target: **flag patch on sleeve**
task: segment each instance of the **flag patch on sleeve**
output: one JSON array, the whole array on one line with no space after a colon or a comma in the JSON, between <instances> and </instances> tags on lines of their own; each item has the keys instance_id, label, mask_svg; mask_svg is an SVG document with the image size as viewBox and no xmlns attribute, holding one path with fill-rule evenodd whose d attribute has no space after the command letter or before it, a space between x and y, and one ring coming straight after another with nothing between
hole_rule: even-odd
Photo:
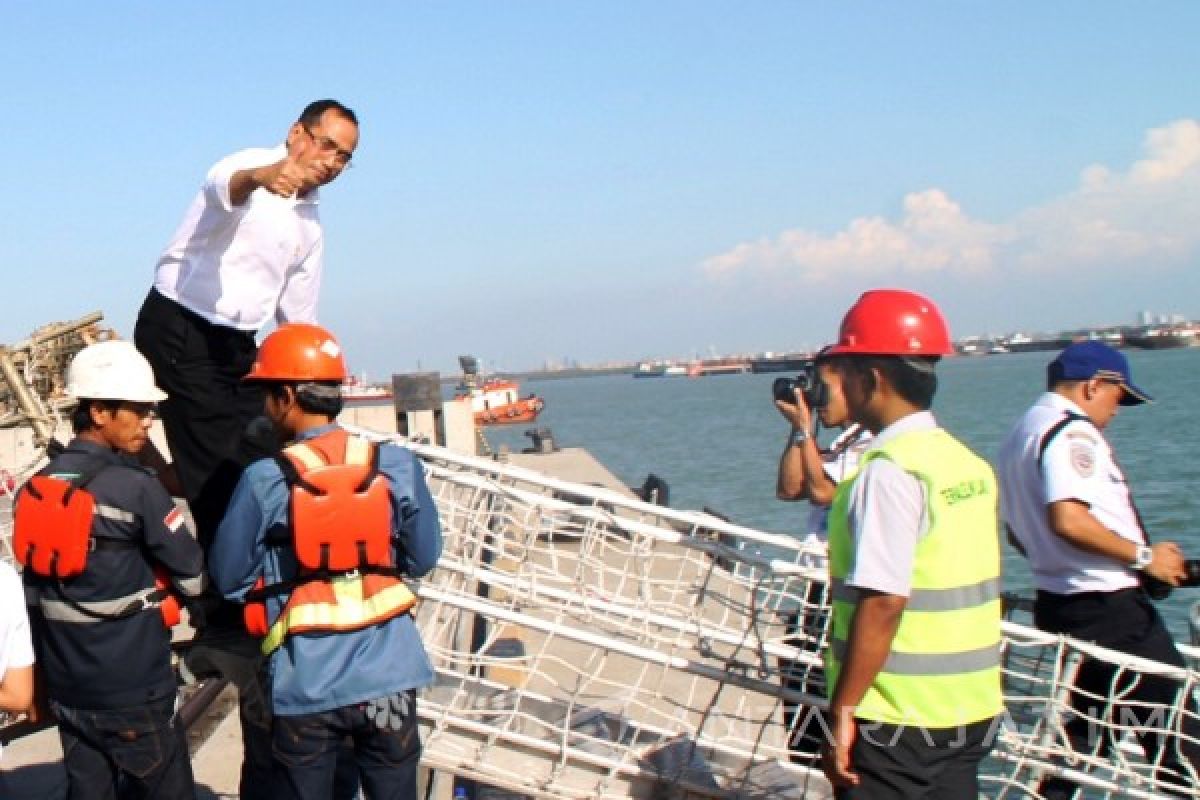
<instances>
[{"instance_id":1,"label":"flag patch on sleeve","mask_svg":"<svg viewBox=\"0 0 1200 800\"><path fill-rule=\"evenodd\" d=\"M166 515L163 521L165 526L172 532L177 532L184 522L184 513L176 506Z\"/></svg>"}]
</instances>

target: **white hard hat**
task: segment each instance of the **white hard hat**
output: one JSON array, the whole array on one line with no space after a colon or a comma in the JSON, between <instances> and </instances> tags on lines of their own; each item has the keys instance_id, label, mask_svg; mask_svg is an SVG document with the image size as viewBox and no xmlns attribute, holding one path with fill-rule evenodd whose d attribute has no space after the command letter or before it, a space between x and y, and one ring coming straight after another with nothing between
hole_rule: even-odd
<instances>
[{"instance_id":1,"label":"white hard hat","mask_svg":"<svg viewBox=\"0 0 1200 800\"><path fill-rule=\"evenodd\" d=\"M77 354L68 368L66 393L75 398L102 399L144 403L158 403L168 396L156 386L150 364L131 342L120 340L112 340L89 345Z\"/></svg>"}]
</instances>

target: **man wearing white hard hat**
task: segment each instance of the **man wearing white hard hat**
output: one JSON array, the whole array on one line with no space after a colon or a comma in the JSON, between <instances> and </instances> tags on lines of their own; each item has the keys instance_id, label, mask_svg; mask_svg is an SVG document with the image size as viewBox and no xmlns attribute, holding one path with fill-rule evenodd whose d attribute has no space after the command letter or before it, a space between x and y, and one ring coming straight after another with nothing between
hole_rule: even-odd
<instances>
[{"instance_id":1,"label":"man wearing white hard hat","mask_svg":"<svg viewBox=\"0 0 1200 800\"><path fill-rule=\"evenodd\" d=\"M58 721L71 797L190 798L195 790L184 732L175 715L176 683L170 660L170 625L178 622L178 596L198 597L204 586L202 552L180 511L152 473L139 466L134 457L146 443L157 403L164 398L144 357L127 341L107 341L87 346L69 366L67 392L79 402L72 416L75 439L18 493L14 515L14 554L22 564L38 662L42 669L50 707Z\"/></svg>"}]
</instances>

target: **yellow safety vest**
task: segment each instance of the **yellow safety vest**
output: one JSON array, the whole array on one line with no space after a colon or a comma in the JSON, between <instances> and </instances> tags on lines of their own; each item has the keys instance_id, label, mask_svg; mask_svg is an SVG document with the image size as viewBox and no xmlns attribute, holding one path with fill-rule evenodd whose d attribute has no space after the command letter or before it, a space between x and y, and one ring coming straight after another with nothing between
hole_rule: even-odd
<instances>
[{"instance_id":1,"label":"yellow safety vest","mask_svg":"<svg viewBox=\"0 0 1200 800\"><path fill-rule=\"evenodd\" d=\"M925 489L928 531L917 541L909 595L887 661L855 711L855 717L893 724L946 728L994 717L1003 709L1000 668L1001 620L997 482L990 466L942 429L906 433L866 452L862 457L860 471L874 458L887 458L921 481ZM858 600L858 590L844 584L853 564L854 546L848 524L848 504L856 477L839 484L829 517L829 554L833 609L827 669L831 697L838 678Z\"/></svg>"}]
</instances>

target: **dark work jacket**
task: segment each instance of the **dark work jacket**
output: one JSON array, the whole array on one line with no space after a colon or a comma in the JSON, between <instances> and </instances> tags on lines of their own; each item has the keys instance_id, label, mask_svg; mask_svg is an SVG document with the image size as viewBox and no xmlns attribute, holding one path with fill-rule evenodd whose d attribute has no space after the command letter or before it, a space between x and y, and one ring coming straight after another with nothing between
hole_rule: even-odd
<instances>
[{"instance_id":1,"label":"dark work jacket","mask_svg":"<svg viewBox=\"0 0 1200 800\"><path fill-rule=\"evenodd\" d=\"M108 464L85 488L107 512L94 516L92 535L131 542L131 546L107 547L90 552L84 572L63 582L23 571L38 663L44 673L48 697L68 707L97 710L137 706L175 695L176 683L171 664L170 637L157 607L150 607L120 619L96 620L81 614L79 620L63 620L77 612L61 595L78 604L94 604L139 595L154 586L153 564L165 566L178 593L195 597L203 587L203 554L174 503L153 474L106 447L77 438L40 473L71 479L97 458Z\"/></svg>"}]
</instances>

